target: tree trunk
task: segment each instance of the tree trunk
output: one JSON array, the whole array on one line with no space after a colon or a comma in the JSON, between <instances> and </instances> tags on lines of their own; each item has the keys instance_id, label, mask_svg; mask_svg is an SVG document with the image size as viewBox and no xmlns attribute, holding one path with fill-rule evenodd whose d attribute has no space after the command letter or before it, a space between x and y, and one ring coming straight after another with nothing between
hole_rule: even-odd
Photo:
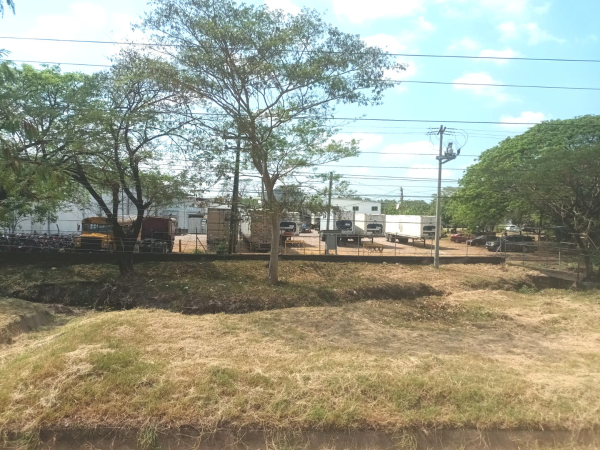
<instances>
[{"instance_id":1,"label":"tree trunk","mask_svg":"<svg viewBox=\"0 0 600 450\"><path fill-rule=\"evenodd\" d=\"M125 277L134 273L133 260L133 253L118 253L118 264L121 276Z\"/></svg>"},{"instance_id":2,"label":"tree trunk","mask_svg":"<svg viewBox=\"0 0 600 450\"><path fill-rule=\"evenodd\" d=\"M269 267L269 283L275 286L278 282L278 260L280 239L279 222L279 215L275 212L271 212L270 215L272 229L271 244Z\"/></svg>"}]
</instances>

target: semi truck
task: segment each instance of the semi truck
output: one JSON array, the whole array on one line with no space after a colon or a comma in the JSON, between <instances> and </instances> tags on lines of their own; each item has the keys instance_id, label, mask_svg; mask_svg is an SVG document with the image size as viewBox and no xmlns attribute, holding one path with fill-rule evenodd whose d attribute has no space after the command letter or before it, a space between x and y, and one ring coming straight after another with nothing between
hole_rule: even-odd
<instances>
[{"instance_id":1,"label":"semi truck","mask_svg":"<svg viewBox=\"0 0 600 450\"><path fill-rule=\"evenodd\" d=\"M415 241L423 241L424 245L427 239L434 239L435 235L436 216L404 215L387 215L385 221L385 233L386 241L391 242L408 243L409 239L413 241L413 246Z\"/></svg>"},{"instance_id":2,"label":"semi truck","mask_svg":"<svg viewBox=\"0 0 600 450\"><path fill-rule=\"evenodd\" d=\"M241 233L243 241L246 243L250 251L270 251L271 247L272 228L271 219L267 213L261 210L249 210L241 222Z\"/></svg>"}]
</instances>

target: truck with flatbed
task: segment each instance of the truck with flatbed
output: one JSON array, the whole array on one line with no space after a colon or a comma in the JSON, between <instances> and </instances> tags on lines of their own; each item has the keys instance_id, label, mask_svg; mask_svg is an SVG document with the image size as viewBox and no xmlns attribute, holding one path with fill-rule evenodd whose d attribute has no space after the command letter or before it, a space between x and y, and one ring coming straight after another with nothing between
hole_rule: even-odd
<instances>
[{"instance_id":1,"label":"truck with flatbed","mask_svg":"<svg viewBox=\"0 0 600 450\"><path fill-rule=\"evenodd\" d=\"M391 242L408 243L411 239L414 246L415 241L421 241L425 244L426 240L435 238L436 216L406 215L386 215L384 233L387 242Z\"/></svg>"}]
</instances>

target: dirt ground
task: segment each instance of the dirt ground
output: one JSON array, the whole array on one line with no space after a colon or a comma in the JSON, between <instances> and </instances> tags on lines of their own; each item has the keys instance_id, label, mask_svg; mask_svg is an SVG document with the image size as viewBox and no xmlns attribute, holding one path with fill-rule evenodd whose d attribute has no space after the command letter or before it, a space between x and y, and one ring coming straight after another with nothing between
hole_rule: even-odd
<instances>
[{"instance_id":1,"label":"dirt ground","mask_svg":"<svg viewBox=\"0 0 600 450\"><path fill-rule=\"evenodd\" d=\"M433 256L434 246L432 241L427 241L425 244L421 241L405 244L387 242L385 237L377 237L373 239L373 243L383 246L383 250L379 251L369 248L370 240L364 241L359 248L352 240L343 246L338 246L337 255L344 255L417 256ZM281 254L325 254L325 244L319 240L318 231L313 231L309 234L304 234L293 238L292 242L288 241L286 245L281 247ZM440 256L493 256L493 253L489 252L483 247L474 247L468 246L464 243L452 243L449 238L443 238L441 241ZM214 249L208 249L206 241L206 235L189 234L176 237L174 251L185 253L204 252L214 253ZM240 253L249 253L247 246L242 244L240 248Z\"/></svg>"}]
</instances>

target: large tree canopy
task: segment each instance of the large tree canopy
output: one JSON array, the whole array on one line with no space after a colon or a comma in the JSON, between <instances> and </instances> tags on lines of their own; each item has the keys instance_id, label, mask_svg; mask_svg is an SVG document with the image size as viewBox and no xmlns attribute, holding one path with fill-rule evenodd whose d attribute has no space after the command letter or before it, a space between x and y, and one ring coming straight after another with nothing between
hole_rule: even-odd
<instances>
[{"instance_id":1,"label":"large tree canopy","mask_svg":"<svg viewBox=\"0 0 600 450\"><path fill-rule=\"evenodd\" d=\"M48 171L66 178L85 189L103 213L112 223L122 273L129 273L132 269L131 257L144 215L154 204L167 202L172 198L182 195L186 177L185 172L179 175L165 174L165 167L169 159L169 150L184 138L186 125L189 121L188 106L184 96L173 90L171 84L147 74L154 71L165 74L168 68L164 65L157 67L155 61L129 54L115 64L110 71L90 76L76 73L63 73L55 67L38 70L28 66L12 70L12 80L5 91L8 105L15 114L5 122L1 136L3 150L7 158L22 166ZM126 234L118 221L119 206L125 197L133 204L136 217L131 234Z\"/></svg>"},{"instance_id":2,"label":"large tree canopy","mask_svg":"<svg viewBox=\"0 0 600 450\"><path fill-rule=\"evenodd\" d=\"M507 139L482 154L478 163L470 167L460 182L460 188L453 201L456 215L473 227L497 224L508 218L520 224L528 217L542 215L549 224L563 227L578 244L585 256L588 276L592 275L590 248L599 244L600 232L600 116L589 115L572 119L548 121L533 127L521 135Z\"/></svg>"},{"instance_id":3,"label":"large tree canopy","mask_svg":"<svg viewBox=\"0 0 600 450\"><path fill-rule=\"evenodd\" d=\"M273 230L269 273L271 282L277 282L278 226L280 209L274 193L277 183L298 169L356 154L352 145L334 145L319 141L321 136L330 134L327 118L331 117L336 104L347 103L366 105L380 103L385 89L394 85L383 76L387 70L402 69L385 51L366 45L358 36L344 33L325 23L317 12L304 9L300 14L292 15L260 5L237 4L231 0L153 0L154 10L144 20L143 29L151 33L156 50L167 56L180 71L179 83L204 102L202 114L198 115L198 125L211 130L216 134L239 138L244 141L245 155L259 175L269 206Z\"/></svg>"}]
</instances>

